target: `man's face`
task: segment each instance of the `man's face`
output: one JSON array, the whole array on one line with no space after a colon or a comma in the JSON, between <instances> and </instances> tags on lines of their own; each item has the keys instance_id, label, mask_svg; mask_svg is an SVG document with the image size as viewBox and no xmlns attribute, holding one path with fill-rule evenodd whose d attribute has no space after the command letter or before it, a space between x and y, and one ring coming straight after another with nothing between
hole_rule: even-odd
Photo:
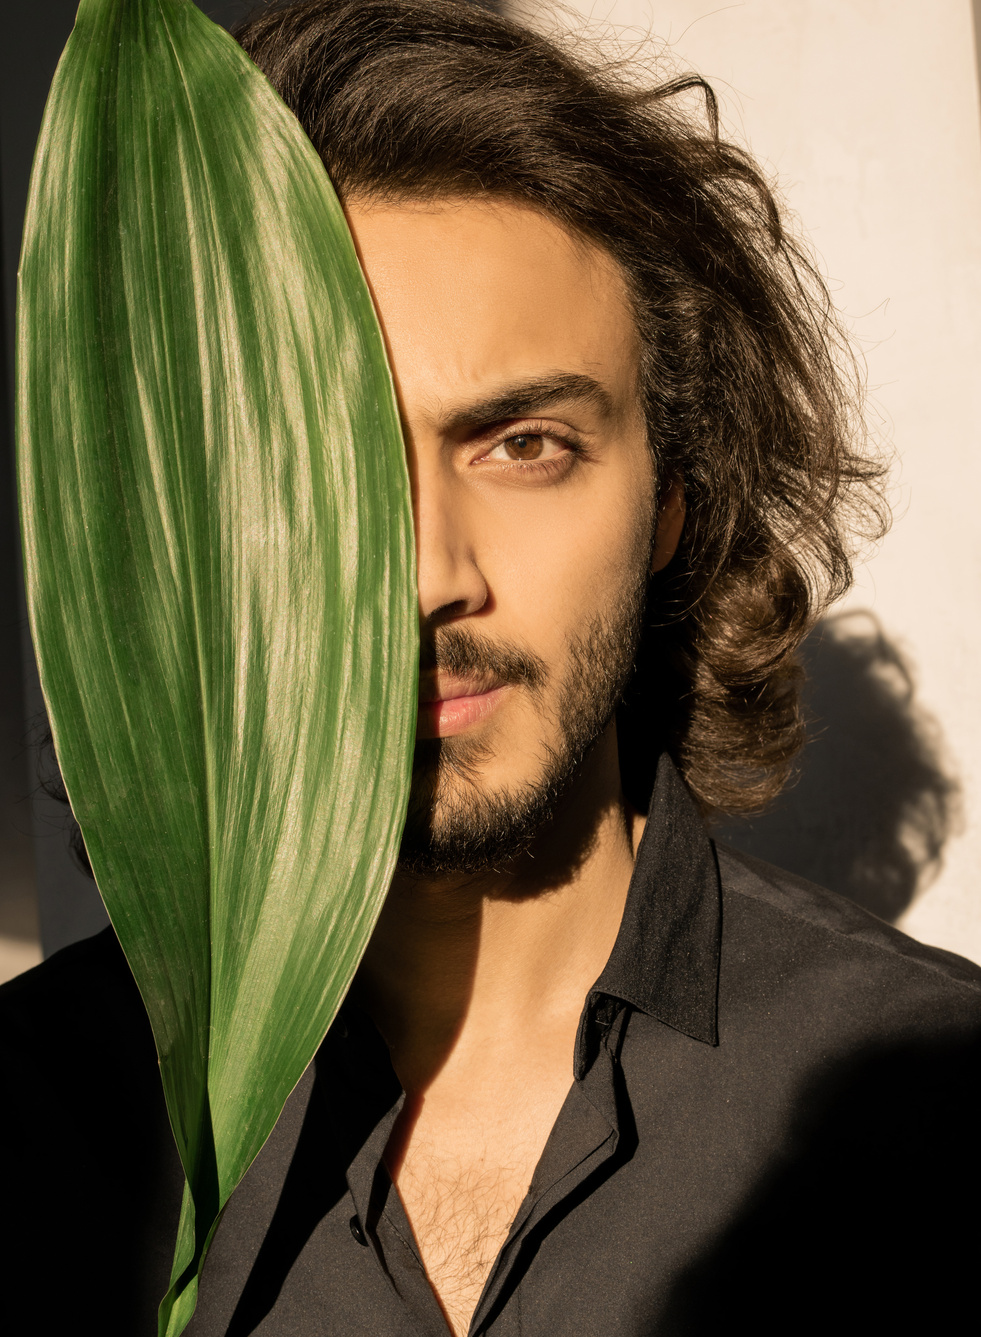
<instances>
[{"instance_id":1,"label":"man's face","mask_svg":"<svg viewBox=\"0 0 981 1337\"><path fill-rule=\"evenodd\" d=\"M403 416L415 505L423 650L415 778L402 854L403 867L423 873L475 872L516 856L533 838L591 746L607 727L633 661L651 553L654 478L638 389L639 343L623 277L611 258L534 210L503 201L392 205L361 201L347 210L387 339Z\"/></svg>"}]
</instances>

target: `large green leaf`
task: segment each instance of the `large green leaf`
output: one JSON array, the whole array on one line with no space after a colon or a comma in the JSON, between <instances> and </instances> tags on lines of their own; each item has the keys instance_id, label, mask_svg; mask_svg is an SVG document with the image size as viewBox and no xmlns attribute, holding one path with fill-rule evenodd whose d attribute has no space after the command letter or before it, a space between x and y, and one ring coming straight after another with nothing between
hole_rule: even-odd
<instances>
[{"instance_id":1,"label":"large green leaf","mask_svg":"<svg viewBox=\"0 0 981 1337\"><path fill-rule=\"evenodd\" d=\"M327 1029L351 980L389 883L405 813L414 733L418 636L409 484L392 383L375 314L344 218L321 163L296 121L239 47L186 0L84 0L49 97L34 169L19 285L19 464L31 623L58 755L100 889L151 1018L171 1120L188 1181L171 1291L161 1307L161 1332L180 1333L193 1310L200 1266L222 1206L255 1156Z\"/></svg>"}]
</instances>

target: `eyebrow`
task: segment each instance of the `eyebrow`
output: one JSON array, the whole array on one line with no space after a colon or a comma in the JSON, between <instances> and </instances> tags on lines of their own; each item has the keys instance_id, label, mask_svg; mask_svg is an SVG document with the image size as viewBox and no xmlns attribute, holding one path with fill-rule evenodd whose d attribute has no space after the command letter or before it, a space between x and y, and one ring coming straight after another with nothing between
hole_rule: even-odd
<instances>
[{"instance_id":1,"label":"eyebrow","mask_svg":"<svg viewBox=\"0 0 981 1337\"><path fill-rule=\"evenodd\" d=\"M598 381L585 374L563 373L515 383L505 387L493 395L451 411L442 425L445 431L485 425L509 419L530 416L548 409L561 402L576 401L593 405L607 418L615 416L614 401L608 390Z\"/></svg>"}]
</instances>

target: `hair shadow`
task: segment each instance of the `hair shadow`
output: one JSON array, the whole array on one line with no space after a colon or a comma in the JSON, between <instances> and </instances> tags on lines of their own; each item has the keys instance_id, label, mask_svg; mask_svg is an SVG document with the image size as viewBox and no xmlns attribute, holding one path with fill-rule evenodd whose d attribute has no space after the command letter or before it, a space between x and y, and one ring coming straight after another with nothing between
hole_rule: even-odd
<instances>
[{"instance_id":1,"label":"hair shadow","mask_svg":"<svg viewBox=\"0 0 981 1337\"><path fill-rule=\"evenodd\" d=\"M810 734L799 764L796 780L763 816L726 820L712 833L741 850L839 892L885 920L895 921L940 871L945 844L960 824L960 787L950 768L938 722L917 700L912 666L870 611L854 611L823 619L804 644L801 655L808 679L804 697Z\"/></svg>"}]
</instances>

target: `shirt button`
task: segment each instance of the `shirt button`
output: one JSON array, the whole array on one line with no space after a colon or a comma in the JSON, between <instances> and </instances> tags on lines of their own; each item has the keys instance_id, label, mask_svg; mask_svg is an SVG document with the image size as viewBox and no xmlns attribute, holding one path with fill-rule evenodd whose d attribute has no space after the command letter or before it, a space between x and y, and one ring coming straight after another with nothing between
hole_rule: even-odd
<instances>
[{"instance_id":1,"label":"shirt button","mask_svg":"<svg viewBox=\"0 0 981 1337\"><path fill-rule=\"evenodd\" d=\"M349 1225L351 1233L355 1241L360 1245L367 1246L368 1242L365 1234L356 1215L350 1219Z\"/></svg>"}]
</instances>

